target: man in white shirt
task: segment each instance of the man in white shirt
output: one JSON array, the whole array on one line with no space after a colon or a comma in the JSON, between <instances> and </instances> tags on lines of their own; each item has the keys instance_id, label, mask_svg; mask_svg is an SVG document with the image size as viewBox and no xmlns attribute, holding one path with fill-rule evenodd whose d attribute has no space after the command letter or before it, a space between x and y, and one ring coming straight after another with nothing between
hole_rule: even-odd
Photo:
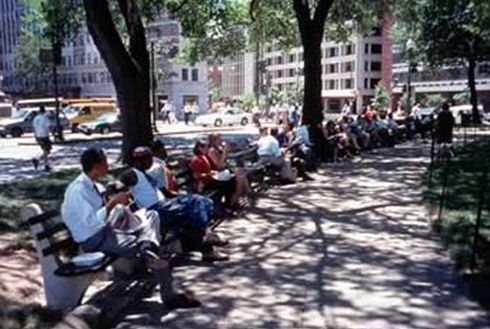
<instances>
[{"instance_id":1,"label":"man in white shirt","mask_svg":"<svg viewBox=\"0 0 490 329\"><path fill-rule=\"evenodd\" d=\"M101 252L111 255L125 257L135 257L139 254L145 261L147 266L151 269L160 285L162 301L169 308L183 308L196 307L200 305L198 301L181 294L176 293L169 264L159 256L160 233L158 215L154 212L147 212L145 225L139 230L134 232L115 231L107 219L114 208L119 205L127 205L131 196L129 192L118 193L106 202L102 195L102 187L97 181L108 173L107 159L103 151L99 149L89 149L82 153L81 160L83 171L67 188L61 210L63 220L70 232L74 240L80 244L85 252Z\"/></svg>"},{"instance_id":2,"label":"man in white shirt","mask_svg":"<svg viewBox=\"0 0 490 329\"><path fill-rule=\"evenodd\" d=\"M33 121L33 129L35 138L38 144L41 148L43 152L41 158L44 162L44 166L45 171L50 171L51 167L49 165L49 155L52 149L52 145L49 137L50 129L50 124L48 116L47 118L45 107L41 106L38 113L35 117ZM39 161L37 158L33 158L32 161L36 170L39 165Z\"/></svg>"},{"instance_id":3,"label":"man in white shirt","mask_svg":"<svg viewBox=\"0 0 490 329\"><path fill-rule=\"evenodd\" d=\"M294 181L294 177L291 165L291 163L285 160L283 156L277 139L269 133L268 128L264 127L259 130L261 136L256 143L257 147L258 145L257 153L259 157L259 164L266 165L271 165L277 168L280 173L281 177L284 181Z\"/></svg>"},{"instance_id":4,"label":"man in white shirt","mask_svg":"<svg viewBox=\"0 0 490 329\"><path fill-rule=\"evenodd\" d=\"M171 124L170 115L174 110L174 108L172 102L168 100L164 105L161 110L161 114L163 123L166 123Z\"/></svg>"}]
</instances>

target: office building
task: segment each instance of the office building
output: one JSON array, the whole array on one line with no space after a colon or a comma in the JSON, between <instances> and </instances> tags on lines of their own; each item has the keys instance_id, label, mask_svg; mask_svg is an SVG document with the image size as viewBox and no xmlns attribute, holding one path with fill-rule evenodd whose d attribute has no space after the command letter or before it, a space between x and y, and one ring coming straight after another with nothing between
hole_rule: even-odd
<instances>
[{"instance_id":1,"label":"office building","mask_svg":"<svg viewBox=\"0 0 490 329\"><path fill-rule=\"evenodd\" d=\"M456 94L467 93L467 101L469 104L469 92L467 72L466 68L462 67L452 67L433 69L420 64L415 66L410 75L412 95L413 102L423 99L425 95L438 94L447 99L451 98ZM403 59L402 52L403 47L395 46L393 52L394 61L393 64L393 77L392 84L393 88L394 102L393 106L396 107L399 101L408 89L408 63ZM490 63L483 63L477 66L476 75L476 86L478 94L479 103L483 105L486 111L490 111ZM400 105L405 108L405 103Z\"/></svg>"},{"instance_id":2,"label":"office building","mask_svg":"<svg viewBox=\"0 0 490 329\"><path fill-rule=\"evenodd\" d=\"M15 79L13 78L14 70L14 61L15 49L20 41L21 33L21 20L24 13L24 4L22 0L0 0L0 79L4 89L8 91L14 87L15 83Z\"/></svg>"}]
</instances>

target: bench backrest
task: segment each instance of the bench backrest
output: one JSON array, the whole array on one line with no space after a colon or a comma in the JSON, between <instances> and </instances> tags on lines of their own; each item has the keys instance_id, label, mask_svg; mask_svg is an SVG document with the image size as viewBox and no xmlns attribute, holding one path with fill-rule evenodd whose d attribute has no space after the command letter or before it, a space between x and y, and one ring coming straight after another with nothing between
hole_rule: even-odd
<instances>
[{"instance_id":1,"label":"bench backrest","mask_svg":"<svg viewBox=\"0 0 490 329\"><path fill-rule=\"evenodd\" d=\"M22 222L24 226L29 226L33 236L35 238L36 248L38 248L38 256L43 258L53 256L58 264L62 263L64 257L74 256L79 250L78 244L73 239L65 224L60 219L60 211L54 210L43 212L38 205L28 205L22 215Z\"/></svg>"}]
</instances>

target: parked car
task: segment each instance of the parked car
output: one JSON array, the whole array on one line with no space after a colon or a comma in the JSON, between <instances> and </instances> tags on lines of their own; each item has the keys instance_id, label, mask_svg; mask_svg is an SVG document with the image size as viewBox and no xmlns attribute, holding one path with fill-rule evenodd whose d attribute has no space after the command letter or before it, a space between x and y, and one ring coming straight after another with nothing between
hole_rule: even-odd
<instances>
[{"instance_id":1,"label":"parked car","mask_svg":"<svg viewBox=\"0 0 490 329\"><path fill-rule=\"evenodd\" d=\"M116 112L117 113L107 113L102 115L96 119L79 125L78 128L79 131L87 135L91 135L93 133L107 134L114 131L121 131L121 125L120 114Z\"/></svg>"},{"instance_id":2,"label":"parked car","mask_svg":"<svg viewBox=\"0 0 490 329\"><path fill-rule=\"evenodd\" d=\"M24 113L21 117L5 119L0 120L0 136L3 137L10 135L13 137L21 137L25 133L33 132L33 128L32 123L34 118L38 112L38 108L30 108L26 109L22 109ZM50 121L50 128L53 133L56 126L56 114L54 110L48 109L46 112ZM65 115L60 111L60 124L63 130L69 127L69 122Z\"/></svg>"},{"instance_id":3,"label":"parked car","mask_svg":"<svg viewBox=\"0 0 490 329\"><path fill-rule=\"evenodd\" d=\"M117 113L116 103L111 102L93 102L89 103L78 103L69 105L62 110L66 115L70 122L72 132L76 132L79 125L92 121L98 118L102 115L108 113Z\"/></svg>"},{"instance_id":4,"label":"parked car","mask_svg":"<svg viewBox=\"0 0 490 329\"><path fill-rule=\"evenodd\" d=\"M213 113L204 114L200 115L196 118L195 123L204 126L209 126L213 125L219 127L225 125L235 125L239 124L244 126L252 122L252 113L245 112L241 109L237 108L228 108L226 109L219 109L217 112Z\"/></svg>"}]
</instances>

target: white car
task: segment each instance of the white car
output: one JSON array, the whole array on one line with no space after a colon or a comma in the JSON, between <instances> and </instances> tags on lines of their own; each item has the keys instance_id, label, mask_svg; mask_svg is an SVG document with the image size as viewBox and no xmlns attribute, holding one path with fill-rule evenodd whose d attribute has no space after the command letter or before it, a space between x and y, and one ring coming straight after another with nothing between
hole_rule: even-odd
<instances>
[{"instance_id":1,"label":"white car","mask_svg":"<svg viewBox=\"0 0 490 329\"><path fill-rule=\"evenodd\" d=\"M204 126L210 126L212 125L218 127L225 125L240 125L244 126L252 122L252 114L244 111L238 108L230 108L228 109L221 109L216 112L201 115L196 118L195 123Z\"/></svg>"}]
</instances>

